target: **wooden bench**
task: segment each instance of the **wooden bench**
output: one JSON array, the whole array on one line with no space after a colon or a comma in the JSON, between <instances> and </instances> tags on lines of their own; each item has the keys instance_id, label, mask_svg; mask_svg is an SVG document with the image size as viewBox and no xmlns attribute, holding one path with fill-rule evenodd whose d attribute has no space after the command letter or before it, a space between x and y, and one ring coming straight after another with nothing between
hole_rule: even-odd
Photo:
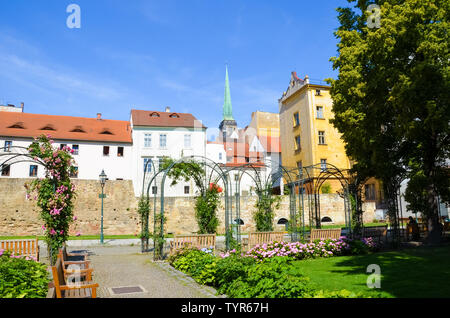
<instances>
[{"instance_id":1,"label":"wooden bench","mask_svg":"<svg viewBox=\"0 0 450 318\"><path fill-rule=\"evenodd\" d=\"M35 239L13 240L4 240L0 241L0 249L7 250L11 251L15 255L19 256L19 255L32 257L37 261L39 261L39 251L38 238L36 237Z\"/></svg>"},{"instance_id":2,"label":"wooden bench","mask_svg":"<svg viewBox=\"0 0 450 318\"><path fill-rule=\"evenodd\" d=\"M73 265L78 265L81 269L85 269L89 268L90 261L88 260L87 259L87 254L69 253L67 252L65 244L60 250L59 248L59 253L58 257L61 259L62 263L64 269L67 269L68 266Z\"/></svg>"},{"instance_id":3,"label":"wooden bench","mask_svg":"<svg viewBox=\"0 0 450 318\"><path fill-rule=\"evenodd\" d=\"M362 230L362 237L365 238L374 238L378 240L379 244L383 238L385 242L387 235L388 224L383 226L363 227Z\"/></svg>"},{"instance_id":4,"label":"wooden bench","mask_svg":"<svg viewBox=\"0 0 450 318\"><path fill-rule=\"evenodd\" d=\"M173 240L170 243L170 253L172 253L176 250L182 248L186 246L191 246L199 248L210 248L215 249L216 235L214 234L194 234L192 235L175 235Z\"/></svg>"},{"instance_id":5,"label":"wooden bench","mask_svg":"<svg viewBox=\"0 0 450 318\"><path fill-rule=\"evenodd\" d=\"M256 246L256 245L260 245L265 244L276 241L277 242L281 242L284 240L284 236L286 232L282 231L276 231L272 232L250 232L248 238L247 249L249 250Z\"/></svg>"},{"instance_id":6,"label":"wooden bench","mask_svg":"<svg viewBox=\"0 0 450 318\"><path fill-rule=\"evenodd\" d=\"M310 238L310 242L313 242L317 240L335 239L339 239L341 236L341 228L336 228L338 229L311 229Z\"/></svg>"},{"instance_id":7,"label":"wooden bench","mask_svg":"<svg viewBox=\"0 0 450 318\"><path fill-rule=\"evenodd\" d=\"M53 286L55 293L56 298L96 298L96 290L99 286L98 283L92 283L92 269L70 270L64 270L63 264L61 259L58 255L55 266L51 266L53 278ZM70 275L79 275L84 278L84 281L81 281L73 283L67 281Z\"/></svg>"}]
</instances>

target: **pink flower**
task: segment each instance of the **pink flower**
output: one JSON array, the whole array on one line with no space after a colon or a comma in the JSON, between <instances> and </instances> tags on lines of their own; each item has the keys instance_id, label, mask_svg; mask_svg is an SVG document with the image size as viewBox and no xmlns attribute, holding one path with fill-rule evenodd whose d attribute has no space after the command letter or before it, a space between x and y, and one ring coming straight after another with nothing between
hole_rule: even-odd
<instances>
[{"instance_id":1,"label":"pink flower","mask_svg":"<svg viewBox=\"0 0 450 318\"><path fill-rule=\"evenodd\" d=\"M76 221L77 220L77 216L73 216L73 221Z\"/></svg>"},{"instance_id":2,"label":"pink flower","mask_svg":"<svg viewBox=\"0 0 450 318\"><path fill-rule=\"evenodd\" d=\"M51 235L55 235L57 232L53 229L51 229L50 233Z\"/></svg>"},{"instance_id":3,"label":"pink flower","mask_svg":"<svg viewBox=\"0 0 450 318\"><path fill-rule=\"evenodd\" d=\"M77 237L81 235L82 234L78 231L76 234Z\"/></svg>"},{"instance_id":4,"label":"pink flower","mask_svg":"<svg viewBox=\"0 0 450 318\"><path fill-rule=\"evenodd\" d=\"M62 229L60 232L60 235L63 235L64 231Z\"/></svg>"}]
</instances>

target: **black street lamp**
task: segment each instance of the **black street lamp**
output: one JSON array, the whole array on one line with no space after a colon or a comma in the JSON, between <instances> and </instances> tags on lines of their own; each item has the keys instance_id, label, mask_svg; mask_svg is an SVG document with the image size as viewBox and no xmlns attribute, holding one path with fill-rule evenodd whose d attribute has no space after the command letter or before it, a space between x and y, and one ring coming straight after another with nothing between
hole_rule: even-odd
<instances>
[{"instance_id":1,"label":"black street lamp","mask_svg":"<svg viewBox=\"0 0 450 318\"><path fill-rule=\"evenodd\" d=\"M100 194L101 200L101 228L100 243L102 244L104 243L103 226L103 200L105 196L104 193L104 187L107 179L107 175L105 173L103 169L100 175L99 176L99 180L101 185L102 191L101 196Z\"/></svg>"}]
</instances>

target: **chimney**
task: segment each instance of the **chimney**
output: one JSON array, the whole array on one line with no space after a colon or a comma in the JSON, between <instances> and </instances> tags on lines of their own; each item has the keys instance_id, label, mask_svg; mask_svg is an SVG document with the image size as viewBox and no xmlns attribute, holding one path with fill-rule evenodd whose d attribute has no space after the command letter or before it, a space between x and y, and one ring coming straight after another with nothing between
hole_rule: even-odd
<instances>
[{"instance_id":1,"label":"chimney","mask_svg":"<svg viewBox=\"0 0 450 318\"><path fill-rule=\"evenodd\" d=\"M97 120L101 120L101 113L97 113Z\"/></svg>"},{"instance_id":2,"label":"chimney","mask_svg":"<svg viewBox=\"0 0 450 318\"><path fill-rule=\"evenodd\" d=\"M21 102L21 111L24 112L24 102Z\"/></svg>"},{"instance_id":3,"label":"chimney","mask_svg":"<svg viewBox=\"0 0 450 318\"><path fill-rule=\"evenodd\" d=\"M166 112L170 112L170 106L166 106L165 111Z\"/></svg>"}]
</instances>

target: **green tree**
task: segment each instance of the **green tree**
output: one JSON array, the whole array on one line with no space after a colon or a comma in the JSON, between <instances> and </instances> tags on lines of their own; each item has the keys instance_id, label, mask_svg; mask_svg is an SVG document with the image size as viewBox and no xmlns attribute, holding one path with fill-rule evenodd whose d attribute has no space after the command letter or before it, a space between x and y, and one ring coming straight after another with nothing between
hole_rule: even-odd
<instances>
[{"instance_id":1,"label":"green tree","mask_svg":"<svg viewBox=\"0 0 450 318\"><path fill-rule=\"evenodd\" d=\"M420 183L424 191L420 193L427 203L419 207L428 220L430 242L437 242L441 237L438 222L437 194L446 200L449 196L449 183L445 168L445 159L449 157L450 148L449 135L450 112L449 105L450 82L449 51L450 35L449 16L450 2L446 0L393 0L375 1L379 6L379 27L370 23L375 13L368 10L370 2L366 0L348 0L355 3L355 8L338 8L340 25L335 34L338 39L338 56L331 59L334 69L340 70L337 80L330 80L335 118L331 121L341 133L346 143L347 154L356 161L355 170L381 179L388 202L389 216L397 216L396 197L401 180L406 177L410 179L408 187L410 191Z\"/></svg>"}]
</instances>

